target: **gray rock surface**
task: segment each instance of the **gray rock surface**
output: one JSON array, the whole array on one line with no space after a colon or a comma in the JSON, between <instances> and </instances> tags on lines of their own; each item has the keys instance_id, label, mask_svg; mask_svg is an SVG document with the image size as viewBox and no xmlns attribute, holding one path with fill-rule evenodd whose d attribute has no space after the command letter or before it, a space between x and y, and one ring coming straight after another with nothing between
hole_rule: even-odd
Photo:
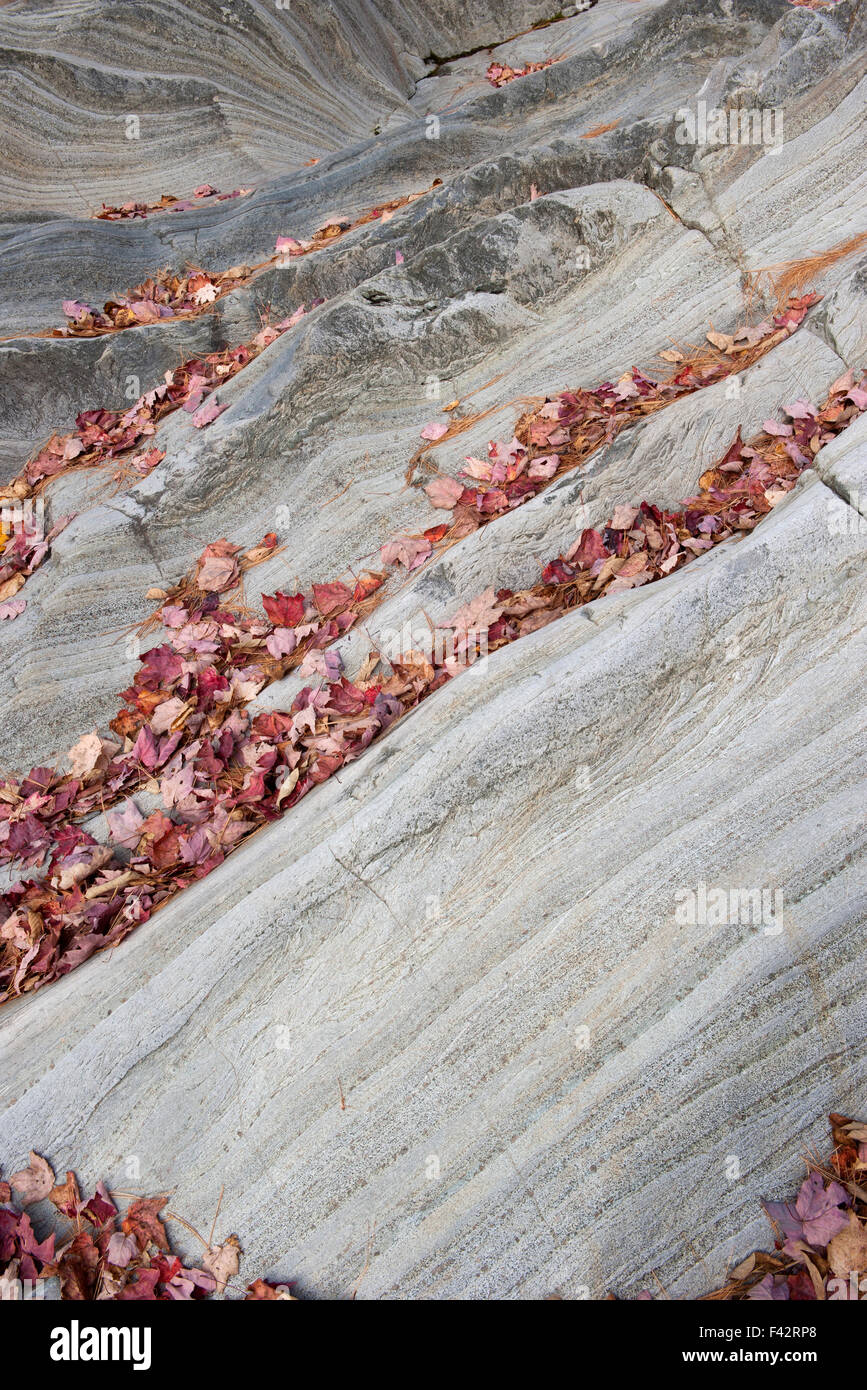
<instances>
[{"instance_id":1,"label":"gray rock surface","mask_svg":"<svg viewBox=\"0 0 867 1390\"><path fill-rule=\"evenodd\" d=\"M30 1000L6 1008L0 1023L6 1110L3 1147L79 1154L118 1185L131 1157L147 1189L177 1188L172 1205L203 1226L225 1182L222 1222L244 1231L250 1265L292 1274L320 1297L349 1293L375 1222L374 1255L359 1297L509 1297L638 1291L656 1272L673 1295L697 1294L760 1236L756 1198L791 1182L805 1134L817 1135L826 1109L856 1104L864 1090L863 884L863 801L853 773L863 758L864 535L838 533L845 504L815 479L775 512L763 531L642 592L604 602L533 635L433 698L370 753L113 952ZM782 920L764 926L678 926L677 894L702 882L780 890ZM739 1156L740 1179L726 1177L729 1154Z\"/></svg>"},{"instance_id":2,"label":"gray rock surface","mask_svg":"<svg viewBox=\"0 0 867 1390\"><path fill-rule=\"evenodd\" d=\"M652 586L599 601L501 651L439 692L353 764L124 941L45 990L0 1009L0 1162L17 1164L29 1147L119 1188L177 1189L171 1205L203 1229L225 1184L220 1225L241 1235L245 1274L279 1273L312 1297L350 1296L377 1298L602 1297L652 1287L693 1298L766 1235L756 1198L791 1188L807 1144L822 1145L827 1110L864 1110L864 672L867 437L863 421L837 439L759 529ZM849 3L814 14L777 1L611 0L527 34L552 5L370 0L274 10L241 2L112 6L96 0L38 11L18 2L0 10L2 149L0 463L6 476L81 409L122 405L130 376L146 391L176 362L252 336L267 303L277 315L326 299L219 393L230 408L202 432L180 411L158 426L165 461L139 485L114 493L103 473L71 475L48 489L49 516L79 513L25 589L26 612L0 627L0 764L53 763L82 732L105 725L136 666L124 635L150 611L146 588L179 579L207 542L224 535L246 546L274 528L286 549L247 577L247 600L361 568L388 537L442 520L405 473L423 426L456 396L487 416L433 454L444 473L512 430L523 399L663 365L657 354L743 321L745 273L852 243L809 282L824 295L800 331L743 374L652 415L532 501L464 540L398 587L342 650L353 671L372 642L445 616L487 587L533 583L543 564L619 502L677 504L741 428L745 437L798 396L819 402L843 370L865 367L865 18ZM270 256L276 241L428 185L443 180L415 203L233 293L204 316L82 341L48 338L65 296L100 301L164 265L221 268ZM780 144L697 145L677 139L682 110L735 102L782 111ZM216 207L117 224L86 220L84 204L189 192L200 181L257 191ZM681 924L677 902L701 883L782 895L774 920ZM495 91L483 78L490 60L513 63L559 62ZM259 696L259 708L286 707L299 683L291 677ZM141 140L124 139L127 113L141 114Z\"/></svg>"}]
</instances>

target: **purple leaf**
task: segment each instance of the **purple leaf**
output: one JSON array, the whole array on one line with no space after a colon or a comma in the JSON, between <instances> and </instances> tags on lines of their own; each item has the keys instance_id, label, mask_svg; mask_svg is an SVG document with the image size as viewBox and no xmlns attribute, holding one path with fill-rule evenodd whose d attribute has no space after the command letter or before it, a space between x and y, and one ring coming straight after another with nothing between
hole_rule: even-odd
<instances>
[{"instance_id":1,"label":"purple leaf","mask_svg":"<svg viewBox=\"0 0 867 1390\"><path fill-rule=\"evenodd\" d=\"M826 1246L833 1237L848 1226L848 1215L839 1208L849 1202L846 1191L837 1183L832 1181L826 1191L822 1175L813 1171L802 1185L795 1204L797 1213L803 1223L803 1235L810 1245L817 1247Z\"/></svg>"},{"instance_id":2,"label":"purple leaf","mask_svg":"<svg viewBox=\"0 0 867 1390\"><path fill-rule=\"evenodd\" d=\"M760 1282L752 1287L747 1296L748 1300L759 1301L763 1300L788 1301L790 1296L787 1282L779 1276L768 1273Z\"/></svg>"}]
</instances>

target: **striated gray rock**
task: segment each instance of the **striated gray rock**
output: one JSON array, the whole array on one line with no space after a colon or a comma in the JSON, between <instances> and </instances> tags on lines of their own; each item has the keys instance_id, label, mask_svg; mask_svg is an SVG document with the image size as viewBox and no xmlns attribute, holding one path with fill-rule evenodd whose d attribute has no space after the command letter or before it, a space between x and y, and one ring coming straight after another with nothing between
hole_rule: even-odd
<instances>
[{"instance_id":1,"label":"striated gray rock","mask_svg":"<svg viewBox=\"0 0 867 1390\"><path fill-rule=\"evenodd\" d=\"M850 513L846 518L847 526L854 530L864 532L867 515L867 423L860 418L851 428L821 451L816 460L816 469L822 479L850 505Z\"/></svg>"},{"instance_id":2,"label":"striated gray rock","mask_svg":"<svg viewBox=\"0 0 867 1390\"><path fill-rule=\"evenodd\" d=\"M439 692L352 764L109 953L0 1012L0 1162L17 1164L29 1147L121 1189L176 1190L172 1206L204 1229L225 1184L220 1226L240 1233L246 1274L279 1273L312 1297L348 1297L373 1298L603 1297L654 1286L691 1298L722 1281L728 1265L767 1237L756 1199L792 1187L805 1146L822 1142L827 1110L864 1110L864 670L867 435L863 420L833 442L761 527L652 586L598 601L495 654ZM465 539L387 594L367 623L340 645L350 673L370 648L448 616L487 587L530 585L546 562L622 502L676 506L741 429L745 438L797 397L819 403L842 372L867 366L864 17L848 2L815 14L776 0L608 0L553 24L553 5L365 0L365 4L90 3L38 11L17 2L0 10L2 66L0 465L4 479L80 410L120 406L182 360L251 338L267 305L275 318L325 300L218 393L228 410L201 432L181 410L156 431L166 458L146 480L117 491L104 472L73 474L47 489L48 518L78 513L24 589L26 612L0 627L0 765L52 764L85 731L106 725L137 664L125 636L151 609L145 590L175 581L218 536L248 546L275 529L286 549L247 576L245 598L333 579L367 565L387 538L441 521L408 466L424 426L454 399L486 416L430 456L446 474L511 431L526 399L664 366L660 350L689 347L744 320L746 275L822 252L808 285L824 294L800 330L746 372L648 417L532 501ZM280 234L301 235L437 180L423 198L303 259L272 267L201 316L79 341L49 338L66 296L99 302L160 268L264 261ZM257 188L245 199L124 224L88 220L84 205L186 192L200 182ZM680 137L698 107L776 109L773 142L709 145ZM724 926L682 917L699 885L768 896L758 920L741 899ZM487 64L560 61L495 91ZM287 708L301 681L292 676L260 694L255 708ZM774 308L767 276L749 307L757 318ZM140 115L140 139L125 139L126 115Z\"/></svg>"},{"instance_id":3,"label":"striated gray rock","mask_svg":"<svg viewBox=\"0 0 867 1390\"><path fill-rule=\"evenodd\" d=\"M802 1144L820 1138L825 1110L858 1105L865 1079L863 1039L863 803L854 772L863 758L864 535L839 533L846 505L815 478L776 511L763 529L656 586L592 606L516 644L434 697L371 752L113 952L2 1014L4 1150L73 1153L119 1186L131 1156L147 1189L177 1188L172 1204L201 1227L226 1183L221 1221L243 1232L249 1266L295 1275L312 1295L346 1295L360 1272L374 1222L374 1254L359 1297L520 1297L638 1292L654 1268L673 1296L699 1293L760 1236L756 1199L793 1181ZM677 895L704 883L779 890L782 918L759 926L678 926ZM742 1177L726 1177L728 1155L738 1155Z\"/></svg>"},{"instance_id":4,"label":"striated gray rock","mask_svg":"<svg viewBox=\"0 0 867 1390\"><path fill-rule=\"evenodd\" d=\"M25 207L55 211L67 205L80 216L83 205L141 195L157 198L180 179L183 194L200 182L243 183L279 172L367 136L393 111L407 112L407 100L433 51L449 56L456 42L465 48L498 40L501 24L511 33L549 16L546 0L483 1L469 11L455 0L440 0L433 13L427 4L340 0L326 6L303 0L268 7L241 0L202 0L192 8L157 0L120 15L99 0L83 5L66 0L48 14L31 13L22 3L9 6L4 14L3 43L10 77L2 113L6 165L5 204L12 211ZM33 116L25 135L19 118L22 102Z\"/></svg>"}]
</instances>

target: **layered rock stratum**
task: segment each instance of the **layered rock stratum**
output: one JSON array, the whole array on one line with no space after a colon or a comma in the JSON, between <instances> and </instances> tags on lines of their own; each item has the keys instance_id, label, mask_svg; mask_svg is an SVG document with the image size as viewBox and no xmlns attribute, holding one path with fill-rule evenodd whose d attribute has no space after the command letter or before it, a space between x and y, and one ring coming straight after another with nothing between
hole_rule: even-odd
<instances>
[{"instance_id":1,"label":"layered rock stratum","mask_svg":"<svg viewBox=\"0 0 867 1390\"><path fill-rule=\"evenodd\" d=\"M306 1296L422 1299L634 1296L648 1286L695 1298L765 1236L757 1197L792 1187L805 1137L821 1146L827 1112L864 1110L864 822L867 434L862 418L827 446L761 525L651 585L598 599L493 654L436 692L359 758L162 909L117 947L0 1011L0 1153L15 1161L31 1148L125 1190L173 1191L172 1207L207 1231L222 1188L221 1225L240 1234L247 1270L288 1278ZM773 268L817 256L807 287L821 295L800 328L744 372L653 413L534 497L404 576L344 647L348 671L389 634L438 622L487 588L521 588L620 503L676 507L741 430L745 440L797 399L819 403L845 371L867 367L867 188L864 162L867 19L852 2L812 10L775 0L604 0L567 18L540 2L161 3L67 0L2 8L0 454L6 479L82 410L120 408L182 361L251 338L263 319L309 311L218 393L227 410L202 430L180 409L153 436L166 458L144 479L115 491L99 471L70 472L44 491L49 518L76 513L22 591L27 609L0 626L1 764L16 771L56 763L84 732L105 728L138 664L127 634L153 610L147 589L174 584L217 537L248 547L275 530L283 548L246 576L246 603L346 574L393 536L442 521L409 465L425 425L456 399L480 417L434 452L444 474L512 433L523 400L607 381L771 309ZM159 270L264 263L277 243L426 188L424 196L306 256L277 262L200 314L87 338L51 338L65 298L97 304ZM703 884L776 893L774 922L681 922L676 906ZM699 108L773 113L764 142L702 144L683 128ZM255 190L235 199L115 223L90 216L101 205L187 194L201 184ZM302 680L291 675L259 695L256 708L287 709ZM557 61L494 89L486 67Z\"/></svg>"}]
</instances>

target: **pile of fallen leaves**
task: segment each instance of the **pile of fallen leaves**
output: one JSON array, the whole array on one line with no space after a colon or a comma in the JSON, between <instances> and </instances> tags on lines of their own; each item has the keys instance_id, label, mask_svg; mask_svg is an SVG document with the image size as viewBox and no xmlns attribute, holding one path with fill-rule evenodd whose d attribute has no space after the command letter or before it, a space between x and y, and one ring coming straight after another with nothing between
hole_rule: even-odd
<instances>
[{"instance_id":1,"label":"pile of fallen leaves","mask_svg":"<svg viewBox=\"0 0 867 1390\"><path fill-rule=\"evenodd\" d=\"M253 188L239 188L229 192L221 192L210 184L205 184L197 187L189 198L180 198L175 195L164 194L158 201L150 204L131 200L117 206L102 204L100 211L94 214L97 219L106 220L125 220L142 219L148 216L164 212L187 211L207 204L211 201L221 202L246 196L253 192Z\"/></svg>"},{"instance_id":2,"label":"pile of fallen leaves","mask_svg":"<svg viewBox=\"0 0 867 1390\"><path fill-rule=\"evenodd\" d=\"M229 380L306 312L303 306L276 325L266 324L250 342L184 362L126 410L94 409L79 413L73 433L52 436L12 482L0 486L0 509L14 518L10 524L0 523L0 621L14 619L26 610L26 600L16 597L29 576L48 556L52 542L73 518L69 515L59 518L45 535L20 504L33 496L50 479L83 467L95 467L129 452L154 433L159 419L181 406L191 412L196 428L210 424L227 407L201 400ZM169 317L189 317L205 311L216 299L252 279L257 272L288 257L302 256L330 244L353 228L377 220L386 221L429 189L382 202L353 220L329 222L308 240L278 237L276 254L259 267L237 266L215 276L197 269L180 278L165 272L107 303L101 313L77 301L63 301L68 322L55 336L90 337ZM164 451L150 447L126 459L114 478L117 483L133 482L149 473L165 456ZM218 199L243 195L252 189L223 195L205 184L193 196ZM314 298L311 309L325 302ZM442 183L436 178L430 188Z\"/></svg>"},{"instance_id":3,"label":"pile of fallen leaves","mask_svg":"<svg viewBox=\"0 0 867 1390\"><path fill-rule=\"evenodd\" d=\"M164 270L131 289L108 300L100 312L76 300L63 300L63 311L68 321L63 328L52 330L55 337L96 337L112 331L158 322L167 319L189 318L203 312L215 301L248 281L253 269L246 265L238 265L220 273L209 273L196 267L181 275Z\"/></svg>"},{"instance_id":4,"label":"pile of fallen leaves","mask_svg":"<svg viewBox=\"0 0 867 1390\"><path fill-rule=\"evenodd\" d=\"M208 398L304 316L304 306L275 325L266 324L249 342L188 361L165 373L163 381L124 410L93 409L81 412L76 418L76 429L70 434L53 436L10 483L0 485L0 507L19 518L6 531L0 532L0 619L16 617L25 607L25 600L13 598L48 555L52 542L73 517L59 517L47 534L43 534L32 513L21 505L34 497L49 480L77 470L99 466L125 456L113 480L120 484L147 476L166 455L159 447L135 449L154 434L159 420L181 407L192 414L192 424L199 429L211 423L228 407Z\"/></svg>"},{"instance_id":5,"label":"pile of fallen leaves","mask_svg":"<svg viewBox=\"0 0 867 1390\"><path fill-rule=\"evenodd\" d=\"M213 405L203 406L201 402L217 388L225 384L303 316L306 311L303 306L275 325L266 324L249 342L188 361L165 373L163 381L143 394L125 410L94 409L81 412L76 418L76 429L70 434L52 437L23 469L15 496L29 496L24 487L31 489L44 480L76 468L95 466L128 451L153 434L160 419L180 407L192 414L193 424L199 427L211 422L218 414ZM152 449L130 460L130 467L139 475L146 476L155 464ZM316 299L311 308L324 302Z\"/></svg>"},{"instance_id":6,"label":"pile of fallen leaves","mask_svg":"<svg viewBox=\"0 0 867 1390\"><path fill-rule=\"evenodd\" d=\"M669 349L659 355L677 365L671 377L656 382L634 368L615 384L606 382L592 391L564 392L523 417L510 444L490 443L488 461L468 457L462 481L439 476L426 489L433 506L454 511L452 521L411 536L398 536L382 547L382 563L414 569L431 557L436 543L449 544L536 495L555 478L583 464L592 452L643 416L749 366L798 328L818 295L792 298L778 315L729 335L711 331L706 335L713 347L689 358ZM159 418L182 405L191 412L197 428L211 423L225 407L200 401L249 362L304 314L304 306L275 326L266 325L249 343L182 364L125 411L95 410L80 413L75 433L51 438L12 483L0 488L0 507L20 505L55 476L124 456L123 466L114 476L118 484L146 476L165 456L155 447L124 457L153 432ZM15 597L31 573L46 559L52 541L72 518L60 517L45 537L22 518L11 540L0 534L0 554L7 550L0 571L0 620L19 617L27 602ZM433 422L422 429L423 444L410 462L409 476L434 445L466 428L468 421L459 417L447 424Z\"/></svg>"},{"instance_id":7,"label":"pile of fallen leaves","mask_svg":"<svg viewBox=\"0 0 867 1390\"><path fill-rule=\"evenodd\" d=\"M43 529L40 516L35 512L27 512L22 509L20 516L10 521L8 526L0 526L0 620L11 620L19 616L26 609L26 600L15 597L30 575L44 560L49 553L53 541L69 523L71 516L62 516L46 533ZM14 517L14 504L9 509ZM5 496L0 501L7 503Z\"/></svg>"},{"instance_id":8,"label":"pile of fallen leaves","mask_svg":"<svg viewBox=\"0 0 867 1390\"><path fill-rule=\"evenodd\" d=\"M634 367L615 383L605 382L594 389L565 392L522 416L509 443L491 442L487 459L468 456L458 479L438 475L425 489L434 506L454 512L448 539L456 539L525 502L553 480L582 465L596 449L611 442L624 427L687 395L723 380L737 370L742 370L791 335L820 296L810 294L791 300L781 313L729 335L712 331L706 334L716 353L691 359L672 349L659 354L676 364L673 374L665 380L653 380ZM413 464L423 460L430 446L460 432L466 423L460 419L449 424L431 422L421 433L427 443L415 456Z\"/></svg>"},{"instance_id":9,"label":"pile of fallen leaves","mask_svg":"<svg viewBox=\"0 0 867 1390\"><path fill-rule=\"evenodd\" d=\"M789 422L767 421L765 430L745 444L738 433L722 459L699 479L699 492L672 513L644 500L640 505L619 504L603 528L587 528L569 549L546 565L540 583L519 592L488 589L440 626L450 633L440 652L406 651L387 666L374 650L353 681L346 679L335 643L374 603L383 575L363 575L352 588L339 582L314 586L311 595L277 593L263 597L267 620L233 610L223 595L237 588L243 570L273 551L273 535L245 556L225 539L207 547L194 573L172 592L152 591L166 640L148 650L110 728L115 739L89 733L71 750L71 774L46 767L0 782L0 860L41 869L0 895L0 1001L41 987L122 938L185 887L210 873L235 848L357 757L401 716L473 663L481 650L494 651L593 600L662 578L728 538L751 530L790 489L821 448L867 408L867 373L858 386L851 372L835 383L820 410L800 400L788 408ZM262 689L294 666L320 683L303 686L289 709L250 716L245 707ZM105 809L111 841L100 845L80 821ZM161 807L145 815L131 797L139 789L160 797Z\"/></svg>"},{"instance_id":10,"label":"pile of fallen leaves","mask_svg":"<svg viewBox=\"0 0 867 1390\"><path fill-rule=\"evenodd\" d=\"M38 767L20 782L7 778L0 786L0 858L35 865L48 860L46 872L15 885L0 901L0 998L38 987L122 938L170 896L216 867L239 841L285 810L362 749L404 709L371 681L361 689L339 680L316 692L307 687L296 711L249 719L242 708L267 684L300 661L301 673L335 678L340 668L338 655L324 650L350 628L377 578L361 579L353 591L340 584L316 585L311 598L278 592L264 600L271 622L246 617L221 606L218 589L236 587L244 562L255 563L260 557L223 541L206 548L186 605L168 601L159 612L169 640L147 652L111 728L117 740L87 734L70 753L71 775ZM168 811L143 816L131 799L108 814L113 846L101 846L77 824L84 816L113 805L139 788L158 791ZM260 552L273 548L274 537L266 537ZM332 727L322 736L316 722Z\"/></svg>"},{"instance_id":11,"label":"pile of fallen leaves","mask_svg":"<svg viewBox=\"0 0 867 1390\"><path fill-rule=\"evenodd\" d=\"M793 487L803 469L810 466L817 452L867 408L867 372L857 386L851 370L832 385L826 403L818 410L805 401L796 401L785 410L790 422L766 421L764 430L745 444L739 430L722 458L699 478L699 493L686 500L681 511L666 511L644 500L640 505L618 504L603 528L586 528L568 550L544 566L541 583L519 593L490 589L457 614L451 625L471 637L484 631L488 652L550 622L568 610L597 598L644 585L669 574L724 540L752 530Z\"/></svg>"},{"instance_id":12,"label":"pile of fallen leaves","mask_svg":"<svg viewBox=\"0 0 867 1390\"><path fill-rule=\"evenodd\" d=\"M223 1293L237 1274L242 1251L237 1236L231 1235L221 1244L213 1244L194 1233L205 1249L200 1266L185 1266L171 1248L164 1223L167 1195L132 1200L123 1214L101 1181L88 1201L82 1198L74 1172L68 1170L65 1181L57 1185L54 1171L43 1157L31 1150L28 1167L0 1182L0 1300L19 1299L28 1284L32 1297L39 1280L58 1277L61 1300L186 1301ZM247 1287L247 1300L293 1299L287 1286L259 1279ZM27 1208L48 1202L53 1229L40 1240L35 1231Z\"/></svg>"},{"instance_id":13,"label":"pile of fallen leaves","mask_svg":"<svg viewBox=\"0 0 867 1390\"><path fill-rule=\"evenodd\" d=\"M352 219L335 219L320 227L309 240L286 236L277 237L274 255L254 266L241 264L220 272L207 272L195 266L180 276L164 269L132 289L108 299L100 312L77 300L64 300L62 308L67 321L64 327L53 330L52 337L94 337L128 328L155 323L167 319L190 318L207 311L216 300L249 283L266 270L289 257L303 256L332 244L351 230L374 221L386 222L400 209L414 202L431 189L426 189L386 201ZM236 196L252 190L237 190L234 194L216 195L217 199ZM177 202L172 210L192 207L192 203ZM429 187L439 186L443 181L437 177Z\"/></svg>"},{"instance_id":14,"label":"pile of fallen leaves","mask_svg":"<svg viewBox=\"0 0 867 1390\"><path fill-rule=\"evenodd\" d=\"M867 1300L867 1186L867 1125L833 1112L829 1117L834 1149L825 1163L810 1155L806 1159L808 1173L794 1201L766 1201L762 1203L775 1235L775 1252L754 1252L732 1271L727 1285L706 1297L716 1300L832 1301Z\"/></svg>"},{"instance_id":15,"label":"pile of fallen leaves","mask_svg":"<svg viewBox=\"0 0 867 1390\"><path fill-rule=\"evenodd\" d=\"M793 299L776 315L727 335L710 329L706 336L712 347L687 355L669 348L658 355L676 366L668 378L654 380L634 367L615 383L607 382L592 390L564 391L520 417L511 442L490 441L487 460L469 455L458 479L440 473L424 489L434 507L452 512L451 522L429 528L420 534L403 535L388 541L380 550L385 565L403 564L411 572L429 559L438 543L447 546L530 500L561 476L582 466L597 449L611 442L623 429L688 395L717 383L750 366L798 329L807 313L821 296L809 294ZM411 458L406 477L411 480L418 466L427 466L430 449L458 435L474 422L472 417L455 416L449 423L430 422L420 431L424 443ZM458 401L444 408L450 412Z\"/></svg>"},{"instance_id":16,"label":"pile of fallen leaves","mask_svg":"<svg viewBox=\"0 0 867 1390\"><path fill-rule=\"evenodd\" d=\"M388 222L397 211L411 204L442 183L441 178L435 178L428 189L394 198L381 203L352 219L337 218L330 221L317 230L310 239L301 239L290 236L277 237L274 260L285 257L300 257L332 244L352 230L375 221Z\"/></svg>"},{"instance_id":17,"label":"pile of fallen leaves","mask_svg":"<svg viewBox=\"0 0 867 1390\"><path fill-rule=\"evenodd\" d=\"M562 60L562 55L538 63L530 62L519 68L515 68L493 61L486 70L486 77L489 83L496 88L501 87L514 80L535 72L544 70Z\"/></svg>"}]
</instances>

